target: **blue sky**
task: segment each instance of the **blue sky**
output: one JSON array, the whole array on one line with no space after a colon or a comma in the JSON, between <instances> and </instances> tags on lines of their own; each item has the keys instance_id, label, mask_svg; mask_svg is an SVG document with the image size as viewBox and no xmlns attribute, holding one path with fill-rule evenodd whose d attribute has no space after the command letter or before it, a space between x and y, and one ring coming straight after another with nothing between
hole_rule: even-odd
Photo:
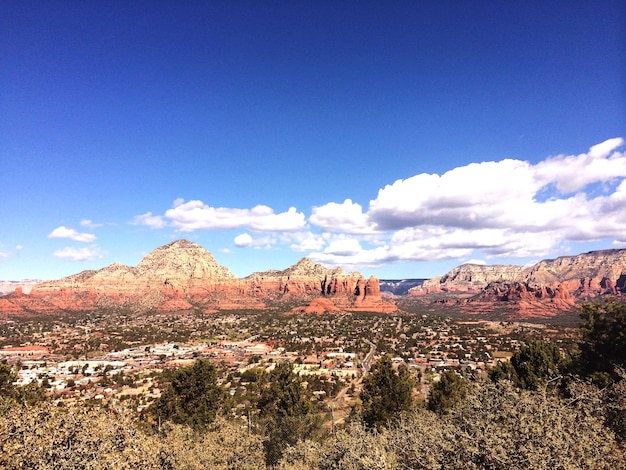
<instances>
[{"instance_id":1,"label":"blue sky","mask_svg":"<svg viewBox=\"0 0 626 470\"><path fill-rule=\"evenodd\" d=\"M432 277L466 261L525 264L542 259L596 249L626 247L626 7L623 1L503 2L172 1L50 2L4 0L0 28L0 279L51 279L118 262L134 266L151 249L182 237L199 243L239 277L261 270L286 268L306 256L318 262L385 278Z\"/></svg>"}]
</instances>

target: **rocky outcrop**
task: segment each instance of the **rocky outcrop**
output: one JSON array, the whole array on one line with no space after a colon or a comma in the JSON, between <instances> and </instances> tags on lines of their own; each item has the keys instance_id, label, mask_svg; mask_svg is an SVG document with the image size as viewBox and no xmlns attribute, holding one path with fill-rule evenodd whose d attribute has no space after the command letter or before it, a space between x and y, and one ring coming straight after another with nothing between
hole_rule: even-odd
<instances>
[{"instance_id":1,"label":"rocky outcrop","mask_svg":"<svg viewBox=\"0 0 626 470\"><path fill-rule=\"evenodd\" d=\"M310 303L302 307L297 307L294 311L300 309L304 312L311 310L319 313L320 309L333 314L336 310L353 311L392 312L397 310L396 305L382 298L380 293L379 280L374 276L366 280L360 273L345 273L341 267L329 269L306 258L302 258L299 262L283 271L273 270L259 273L255 273L244 279L253 290L255 295L266 298L275 297L277 292L282 298L303 299L310 299ZM332 299L332 308L322 308L330 305L327 301L318 301L319 298Z\"/></svg>"},{"instance_id":2,"label":"rocky outcrop","mask_svg":"<svg viewBox=\"0 0 626 470\"><path fill-rule=\"evenodd\" d=\"M445 275L424 281L422 285L409 290L409 295L421 295L429 293L454 292L464 292L477 293L490 283L506 281L516 281L520 279L525 270L523 267L514 265L490 265L464 264L455 268Z\"/></svg>"},{"instance_id":3,"label":"rocky outcrop","mask_svg":"<svg viewBox=\"0 0 626 470\"><path fill-rule=\"evenodd\" d=\"M437 301L456 306L467 313L490 312L505 306L511 316L551 316L563 311L573 310L578 303L607 295L626 297L626 249L595 251L574 256L566 256L541 261L530 267L523 267L511 265L496 265L490 266L467 264L457 267L445 275L425 282L422 286L410 290L410 296L426 296L430 294L445 294L449 297ZM459 294L466 294L455 299L453 297Z\"/></svg>"},{"instance_id":4,"label":"rocky outcrop","mask_svg":"<svg viewBox=\"0 0 626 470\"><path fill-rule=\"evenodd\" d=\"M526 274L524 281L529 285L536 286L560 284L575 296L586 299L608 294L613 295L619 295L626 292L626 249L607 250L595 251L575 256L565 256L550 260L541 261L530 268Z\"/></svg>"},{"instance_id":5,"label":"rocky outcrop","mask_svg":"<svg viewBox=\"0 0 626 470\"><path fill-rule=\"evenodd\" d=\"M52 312L57 311L92 311L98 309L128 309L139 312L193 310L211 312L220 310L261 309L279 302L301 303L306 304L317 298L327 299L339 310L395 311L395 305L380 298L379 282L375 277L366 280L358 273L346 273L340 268L328 269L305 258L285 270L270 270L239 279L225 267L218 264L212 255L200 245L184 240L179 240L158 248L146 255L135 268L116 263L95 271L86 271L54 281L43 282L33 287L29 295L17 291L0 300L0 313Z\"/></svg>"}]
</instances>

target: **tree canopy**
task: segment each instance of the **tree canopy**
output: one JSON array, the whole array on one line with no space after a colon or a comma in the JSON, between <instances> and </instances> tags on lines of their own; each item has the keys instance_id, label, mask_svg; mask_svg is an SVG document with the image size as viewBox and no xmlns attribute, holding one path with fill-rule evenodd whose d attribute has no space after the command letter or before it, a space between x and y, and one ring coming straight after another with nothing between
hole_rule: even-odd
<instances>
[{"instance_id":1,"label":"tree canopy","mask_svg":"<svg viewBox=\"0 0 626 470\"><path fill-rule=\"evenodd\" d=\"M414 385L414 379L406 366L402 364L395 371L391 358L387 355L383 355L372 367L371 374L365 377L363 381L363 389L361 394L362 406L362 418L366 425L379 429L388 425L391 420L398 417L403 412L411 411L413 404L413 398L412 393Z\"/></svg>"},{"instance_id":2,"label":"tree canopy","mask_svg":"<svg viewBox=\"0 0 626 470\"><path fill-rule=\"evenodd\" d=\"M152 411L156 419L167 419L179 424L184 424L196 429L202 429L212 422L216 417L225 398L225 391L218 383L218 372L216 368L210 361L201 359L196 361L193 365L179 369L175 372L171 382L158 400L154 403Z\"/></svg>"},{"instance_id":3,"label":"tree canopy","mask_svg":"<svg viewBox=\"0 0 626 470\"><path fill-rule=\"evenodd\" d=\"M512 381L514 385L522 389L537 390L559 374L559 368L563 361L558 345L553 342L548 343L542 340L532 340L527 344L523 345L518 351L514 353L510 361L501 363L490 370L489 374L491 379L496 382L505 379Z\"/></svg>"},{"instance_id":4,"label":"tree canopy","mask_svg":"<svg viewBox=\"0 0 626 470\"><path fill-rule=\"evenodd\" d=\"M310 439L314 440L323 434L322 425L325 417L321 414L318 405L304 387L302 381L298 375L293 372L293 366L289 363L282 363L277 365L270 375L269 386L263 389L258 403L261 425L265 429L266 438L264 442L267 463L273 465L279 460L287 446L295 445L299 440Z\"/></svg>"},{"instance_id":5,"label":"tree canopy","mask_svg":"<svg viewBox=\"0 0 626 470\"><path fill-rule=\"evenodd\" d=\"M578 364L581 374L589 375L601 373L615 378L617 368L626 369L626 303L617 301L613 298L602 302L588 303L581 306L580 316L582 323L580 330L581 334L580 353Z\"/></svg>"},{"instance_id":6,"label":"tree canopy","mask_svg":"<svg viewBox=\"0 0 626 470\"><path fill-rule=\"evenodd\" d=\"M466 394L466 384L464 379L456 372L452 370L447 370L442 373L439 381L432 384L430 389L428 401L428 408L433 411L440 413L445 413L463 399Z\"/></svg>"}]
</instances>

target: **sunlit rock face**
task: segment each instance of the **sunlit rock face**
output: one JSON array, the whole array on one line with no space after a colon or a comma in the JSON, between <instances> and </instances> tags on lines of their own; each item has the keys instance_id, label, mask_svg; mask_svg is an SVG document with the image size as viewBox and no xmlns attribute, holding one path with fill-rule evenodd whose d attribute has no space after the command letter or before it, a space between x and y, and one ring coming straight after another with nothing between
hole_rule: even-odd
<instances>
[{"instance_id":1,"label":"sunlit rock face","mask_svg":"<svg viewBox=\"0 0 626 470\"><path fill-rule=\"evenodd\" d=\"M565 256L554 259L540 261L534 265L526 268L512 265L498 265L490 266L466 264L453 269L446 275L425 281L423 285L410 290L412 296L425 296L429 294L467 294L457 300L445 299L446 304L457 304L462 311L470 313L479 313L490 312L504 305L513 314L524 316L538 316L555 315L561 311L574 310L579 303L607 295L626 298L626 249L595 251L574 256Z\"/></svg>"},{"instance_id":2,"label":"sunlit rock face","mask_svg":"<svg viewBox=\"0 0 626 470\"><path fill-rule=\"evenodd\" d=\"M359 273L344 273L342 268L328 269L305 258L285 270L270 270L239 279L227 268L218 264L212 254L198 244L183 239L159 247L145 256L135 268L115 263L99 270L86 271L54 281L47 281L34 286L29 296L17 291L1 300L0 312L24 313L28 311L46 312L63 311L88 311L106 308L123 308L139 312L193 310L208 312L241 309L262 309L275 302L306 303L318 297L329 299L337 309L389 312L396 309L394 304L381 299L378 280L373 277L367 280Z\"/></svg>"},{"instance_id":3,"label":"sunlit rock face","mask_svg":"<svg viewBox=\"0 0 626 470\"><path fill-rule=\"evenodd\" d=\"M489 284L494 282L509 281L518 281L525 270L523 267L514 265L493 265L463 264L453 269L445 275L424 281L422 285L410 290L410 295L419 295L425 293L454 292L471 292L478 293Z\"/></svg>"}]
</instances>

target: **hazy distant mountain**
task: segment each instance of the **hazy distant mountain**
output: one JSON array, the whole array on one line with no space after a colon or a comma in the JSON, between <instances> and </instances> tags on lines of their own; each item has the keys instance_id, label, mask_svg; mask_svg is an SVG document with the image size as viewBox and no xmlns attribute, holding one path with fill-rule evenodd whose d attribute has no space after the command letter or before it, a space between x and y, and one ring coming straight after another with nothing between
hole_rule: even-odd
<instances>
[{"instance_id":1,"label":"hazy distant mountain","mask_svg":"<svg viewBox=\"0 0 626 470\"><path fill-rule=\"evenodd\" d=\"M422 286L427 279L413 279L391 280L386 280L381 279L379 282L380 286L380 292L386 292L391 293L397 296L407 295L410 289L416 287Z\"/></svg>"},{"instance_id":2,"label":"hazy distant mountain","mask_svg":"<svg viewBox=\"0 0 626 470\"><path fill-rule=\"evenodd\" d=\"M41 280L23 279L18 281L6 280L0 280L0 296L8 294L15 291L20 286L24 293L29 293L33 286L42 282Z\"/></svg>"}]
</instances>

